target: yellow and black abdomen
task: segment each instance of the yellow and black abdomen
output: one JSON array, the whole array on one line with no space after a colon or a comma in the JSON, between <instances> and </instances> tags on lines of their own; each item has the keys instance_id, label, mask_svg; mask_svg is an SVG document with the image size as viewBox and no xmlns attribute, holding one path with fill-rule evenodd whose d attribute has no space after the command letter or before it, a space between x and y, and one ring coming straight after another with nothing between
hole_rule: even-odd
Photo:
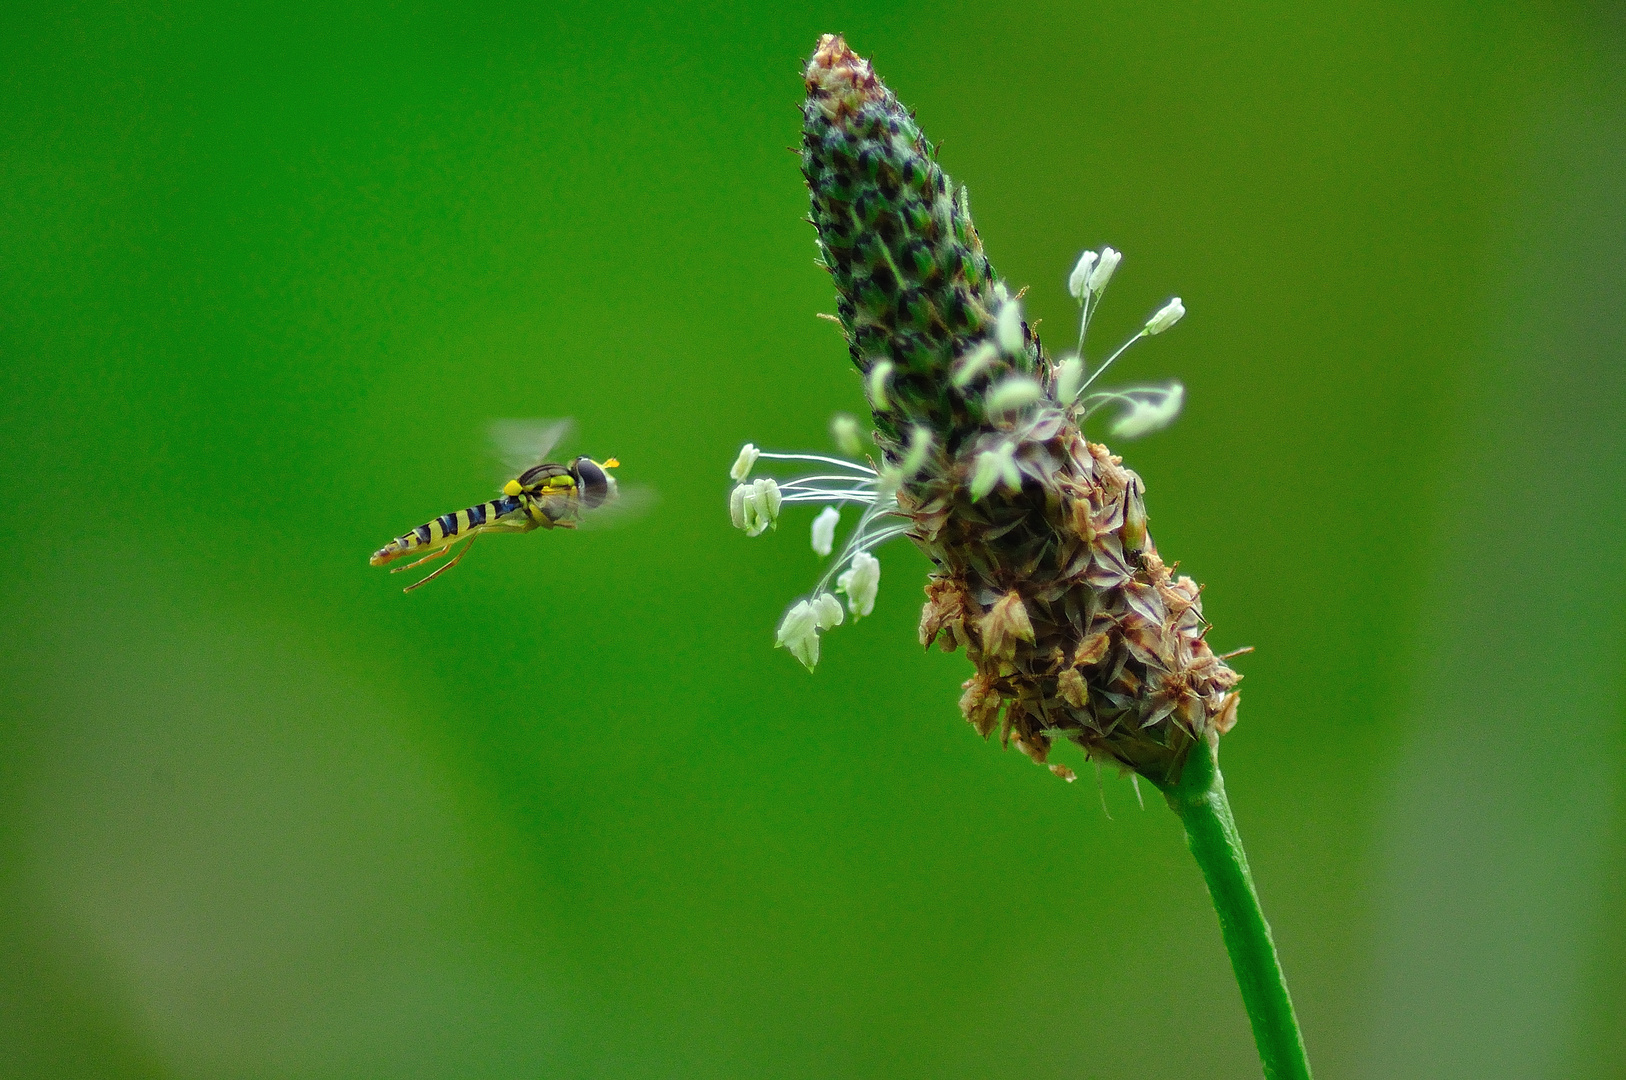
<instances>
[{"instance_id":1,"label":"yellow and black abdomen","mask_svg":"<svg viewBox=\"0 0 1626 1080\"><path fill-rule=\"evenodd\" d=\"M440 516L395 539L375 552L370 559L371 566L383 565L408 554L419 552L426 553L450 545L465 536L492 528L521 531L535 526L526 510L523 499L506 495L495 500Z\"/></svg>"}]
</instances>

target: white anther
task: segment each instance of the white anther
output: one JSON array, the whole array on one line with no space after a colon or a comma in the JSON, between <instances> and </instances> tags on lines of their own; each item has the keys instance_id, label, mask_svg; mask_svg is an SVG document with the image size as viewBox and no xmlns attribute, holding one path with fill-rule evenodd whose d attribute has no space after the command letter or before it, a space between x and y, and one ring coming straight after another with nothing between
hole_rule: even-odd
<instances>
[{"instance_id":1,"label":"white anther","mask_svg":"<svg viewBox=\"0 0 1626 1080\"><path fill-rule=\"evenodd\" d=\"M1025 345L1020 304L1016 300L1006 301L999 310L996 319L996 340L1000 350L1008 355L1016 355L1023 352Z\"/></svg>"},{"instance_id":2,"label":"white anther","mask_svg":"<svg viewBox=\"0 0 1626 1080\"><path fill-rule=\"evenodd\" d=\"M782 493L776 481L771 478L760 478L754 482L759 508L770 524L776 525L783 501Z\"/></svg>"},{"instance_id":3,"label":"white anther","mask_svg":"<svg viewBox=\"0 0 1626 1080\"><path fill-rule=\"evenodd\" d=\"M855 458L861 457L862 445L859 421L849 413L837 413L832 416L830 423L830 431L833 441L843 454Z\"/></svg>"},{"instance_id":4,"label":"white anther","mask_svg":"<svg viewBox=\"0 0 1626 1080\"><path fill-rule=\"evenodd\" d=\"M841 624L844 620L844 611L839 601L831 593L820 593L813 603L813 612L817 628L823 632Z\"/></svg>"},{"instance_id":5,"label":"white anther","mask_svg":"<svg viewBox=\"0 0 1626 1080\"><path fill-rule=\"evenodd\" d=\"M1100 256L1094 251L1086 251L1080 257L1068 280L1068 291L1077 300L1082 301L1086 295L1089 277L1092 269Z\"/></svg>"},{"instance_id":6,"label":"white anther","mask_svg":"<svg viewBox=\"0 0 1626 1080\"><path fill-rule=\"evenodd\" d=\"M1077 396L1083 384L1084 368L1082 360L1075 356L1069 356L1058 366L1056 380L1056 399L1064 406L1070 404Z\"/></svg>"},{"instance_id":7,"label":"white anther","mask_svg":"<svg viewBox=\"0 0 1626 1080\"><path fill-rule=\"evenodd\" d=\"M819 660L819 642L817 634L817 617L813 607L808 601L800 601L787 612L778 629L776 637L776 647L784 647L811 672Z\"/></svg>"},{"instance_id":8,"label":"white anther","mask_svg":"<svg viewBox=\"0 0 1626 1080\"><path fill-rule=\"evenodd\" d=\"M878 590L880 571L880 561L868 552L859 552L853 559L849 569L843 572L837 579L837 589L847 594L849 608L855 620L872 613Z\"/></svg>"},{"instance_id":9,"label":"white anther","mask_svg":"<svg viewBox=\"0 0 1626 1080\"><path fill-rule=\"evenodd\" d=\"M1185 311L1180 297L1175 297L1167 304L1152 316L1145 325L1144 332L1149 335L1157 335L1171 327L1183 317Z\"/></svg>"},{"instance_id":10,"label":"white anther","mask_svg":"<svg viewBox=\"0 0 1626 1080\"><path fill-rule=\"evenodd\" d=\"M770 527L776 527L783 500L782 494L776 481L770 478L760 478L755 481L738 485L731 496L731 517L735 525L753 537L759 535Z\"/></svg>"},{"instance_id":11,"label":"white anther","mask_svg":"<svg viewBox=\"0 0 1626 1080\"><path fill-rule=\"evenodd\" d=\"M983 341L960 359L951 378L952 385L961 390L967 386L999 359L999 349L992 342Z\"/></svg>"},{"instance_id":12,"label":"white anther","mask_svg":"<svg viewBox=\"0 0 1626 1080\"><path fill-rule=\"evenodd\" d=\"M1088 293L1097 294L1105 289L1122 258L1122 254L1109 246L1102 249L1098 262L1089 275L1086 286Z\"/></svg>"},{"instance_id":13,"label":"white anther","mask_svg":"<svg viewBox=\"0 0 1626 1080\"><path fill-rule=\"evenodd\" d=\"M933 443L931 432L925 427L917 425L911 429L910 440L900 467L900 481L907 481L917 474L925 464Z\"/></svg>"},{"instance_id":14,"label":"white anther","mask_svg":"<svg viewBox=\"0 0 1626 1080\"><path fill-rule=\"evenodd\" d=\"M743 481L749 474L760 455L760 451L753 444L748 442L741 449L737 458L730 471L731 478L737 482Z\"/></svg>"},{"instance_id":15,"label":"white anther","mask_svg":"<svg viewBox=\"0 0 1626 1080\"><path fill-rule=\"evenodd\" d=\"M999 414L1014 411L1035 403L1043 397L1043 391L1038 381L1028 376L1014 375L1005 378L991 388L985 399L985 407L990 414Z\"/></svg>"},{"instance_id":16,"label":"white anther","mask_svg":"<svg viewBox=\"0 0 1626 1080\"><path fill-rule=\"evenodd\" d=\"M978 501L1002 482L1011 490L1019 490L1021 485L1021 474L1014 458L1016 447L1015 442L1004 442L991 450L980 453L977 458L970 489L973 502Z\"/></svg>"},{"instance_id":17,"label":"white anther","mask_svg":"<svg viewBox=\"0 0 1626 1080\"><path fill-rule=\"evenodd\" d=\"M821 557L829 555L833 549L834 533L840 518L840 510L833 506L826 506L814 520L811 527L811 545L815 553Z\"/></svg>"},{"instance_id":18,"label":"white anther","mask_svg":"<svg viewBox=\"0 0 1626 1080\"><path fill-rule=\"evenodd\" d=\"M877 360L872 366L868 374L867 383L872 410L878 413L889 409L888 384L895 366L890 359Z\"/></svg>"},{"instance_id":19,"label":"white anther","mask_svg":"<svg viewBox=\"0 0 1626 1080\"><path fill-rule=\"evenodd\" d=\"M1151 399L1134 398L1129 410L1114 424L1113 433L1116 437L1130 439L1139 437L1165 427L1175 419L1182 407L1184 393L1182 384L1173 383Z\"/></svg>"}]
</instances>

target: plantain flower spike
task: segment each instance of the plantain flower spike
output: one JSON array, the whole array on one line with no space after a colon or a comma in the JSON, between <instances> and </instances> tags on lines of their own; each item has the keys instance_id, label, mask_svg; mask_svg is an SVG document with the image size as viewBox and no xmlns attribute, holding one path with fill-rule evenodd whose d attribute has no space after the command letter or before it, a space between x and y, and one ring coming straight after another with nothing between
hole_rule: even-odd
<instances>
[{"instance_id":1,"label":"plantain flower spike","mask_svg":"<svg viewBox=\"0 0 1626 1080\"><path fill-rule=\"evenodd\" d=\"M1146 432L1172 420L1184 398L1176 386L1111 392L1093 383L1129 344L1093 366L1085 357L1085 330L1123 255L1110 247L1082 255L1069 274L1068 289L1082 309L1076 354L1053 360L989 261L971 217L967 192L952 183L910 113L840 36L826 35L807 66L802 159L821 256L837 290L837 314L871 406L880 460L864 463L804 456L818 471L782 484L785 505L806 501L861 505L862 514L833 569L855 619L870 612L880 571L872 549L905 535L931 559L919 640L964 652L974 667L959 703L966 719L984 737L995 731L1043 765L1056 739L1072 741L1092 757L1167 784L1176 781L1192 747L1226 732L1236 720L1238 675L1208 647L1198 584L1169 570L1150 538L1141 479L1105 446L1088 440L1080 428L1102 407L1121 408L1119 431ZM787 615L778 640L811 667L816 659L829 574ZM1177 299L1158 312L1130 342L1164 332L1185 313ZM735 522L767 527L744 498Z\"/></svg>"}]
</instances>

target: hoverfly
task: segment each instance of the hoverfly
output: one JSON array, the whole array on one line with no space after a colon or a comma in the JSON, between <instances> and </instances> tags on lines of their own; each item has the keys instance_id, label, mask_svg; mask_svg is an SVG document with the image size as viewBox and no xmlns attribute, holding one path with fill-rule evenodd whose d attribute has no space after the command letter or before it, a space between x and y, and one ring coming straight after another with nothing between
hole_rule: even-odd
<instances>
[{"instance_id":1,"label":"hoverfly","mask_svg":"<svg viewBox=\"0 0 1626 1080\"><path fill-rule=\"evenodd\" d=\"M620 464L613 456L601 462L586 456L577 456L566 465L545 460L573 426L570 420L538 421L496 421L491 430L494 445L511 469L524 470L502 487L500 498L442 515L393 540L372 554L369 565L381 566L409 555L421 555L413 563L391 569L392 573L413 569L434 559L450 555L457 542L468 541L452 559L402 591L411 592L457 564L480 535L487 532L528 532L538 528L576 528L585 516L619 499L618 485L609 471Z\"/></svg>"}]
</instances>

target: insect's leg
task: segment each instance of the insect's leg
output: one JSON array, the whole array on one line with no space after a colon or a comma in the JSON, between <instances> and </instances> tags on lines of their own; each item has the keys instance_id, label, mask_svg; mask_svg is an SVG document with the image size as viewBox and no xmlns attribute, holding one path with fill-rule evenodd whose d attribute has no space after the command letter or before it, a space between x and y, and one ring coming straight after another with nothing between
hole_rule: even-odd
<instances>
[{"instance_id":1,"label":"insect's leg","mask_svg":"<svg viewBox=\"0 0 1626 1080\"><path fill-rule=\"evenodd\" d=\"M455 545L455 542L432 551L413 563L391 568L390 573L396 573L415 568L434 559L446 556Z\"/></svg>"},{"instance_id":2,"label":"insect's leg","mask_svg":"<svg viewBox=\"0 0 1626 1080\"><path fill-rule=\"evenodd\" d=\"M474 532L457 556L422 579L403 589L403 593L408 593L423 585L456 565L472 546L479 534ZM445 551L450 552L450 546Z\"/></svg>"}]
</instances>

